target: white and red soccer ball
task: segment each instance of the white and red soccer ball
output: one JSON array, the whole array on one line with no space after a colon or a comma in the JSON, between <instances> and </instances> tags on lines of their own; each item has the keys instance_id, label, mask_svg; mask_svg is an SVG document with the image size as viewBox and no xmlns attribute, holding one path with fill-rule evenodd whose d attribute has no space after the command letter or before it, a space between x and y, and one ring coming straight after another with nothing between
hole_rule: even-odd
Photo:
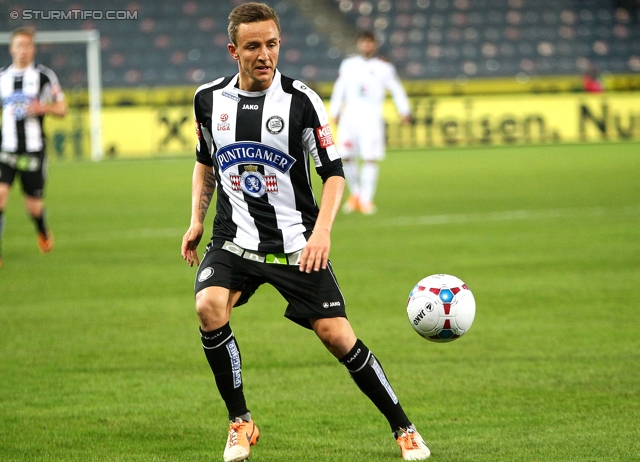
<instances>
[{"instance_id":1,"label":"white and red soccer ball","mask_svg":"<svg viewBox=\"0 0 640 462\"><path fill-rule=\"evenodd\" d=\"M409 294L407 305L407 315L412 326L417 333L428 340L436 342L450 342L464 335L472 325L475 316L476 306L474 296L465 283L455 276L443 274L436 274L427 277L418 282Z\"/></svg>"}]
</instances>

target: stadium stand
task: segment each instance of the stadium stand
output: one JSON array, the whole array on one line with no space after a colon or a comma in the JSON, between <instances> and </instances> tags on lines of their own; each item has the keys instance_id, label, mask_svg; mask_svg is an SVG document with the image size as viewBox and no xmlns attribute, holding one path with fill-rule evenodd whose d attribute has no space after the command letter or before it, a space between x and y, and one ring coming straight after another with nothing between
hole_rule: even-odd
<instances>
[{"instance_id":1,"label":"stadium stand","mask_svg":"<svg viewBox=\"0 0 640 462\"><path fill-rule=\"evenodd\" d=\"M2 0L0 4L0 27L5 31L10 31L19 26L30 26L40 30L62 30L99 29L101 36L103 87L126 87L191 85L203 83L221 75L228 75L237 71L237 66L225 50L228 42L226 29L228 13L239 1L189 1L185 2L113 0L109 2L108 8L99 0L56 1L46 2L46 8L40 0L28 0L9 2ZM315 32L311 24L301 16L291 3L281 2L268 2L277 10L286 29L283 34L283 54L280 61L280 68L286 74L307 80L334 79L342 55L334 50L328 55L327 50L331 49L324 38ZM86 87L86 59L82 45L52 45L41 44L37 61L55 68L64 87ZM110 20L98 20L91 17L93 11L105 13L109 11L131 12L132 19ZM67 19L49 19L59 11L73 15ZM11 11L20 15L16 21L10 18ZM10 61L7 52L4 62Z\"/></svg>"},{"instance_id":2,"label":"stadium stand","mask_svg":"<svg viewBox=\"0 0 640 462\"><path fill-rule=\"evenodd\" d=\"M635 1L628 2L593 0L550 0L543 2L528 0L396 0L367 1L333 0L339 9L358 27L375 30L383 43L380 51L394 62L405 78L413 79L511 76L520 73L538 75L581 74L593 65L602 70L614 73L631 73L640 71L640 15Z\"/></svg>"},{"instance_id":3,"label":"stadium stand","mask_svg":"<svg viewBox=\"0 0 640 462\"><path fill-rule=\"evenodd\" d=\"M295 1L266 1L280 13L284 27L282 55L279 68L286 74L309 82L334 81L341 60L352 48L353 32L358 29L373 29L382 41L381 53L393 62L404 79L442 79L485 78L524 75L579 75L594 66L605 72L627 74L640 72L640 11L637 0L477 0L299 0ZM0 0L0 26L4 32L26 24L41 30L99 29L101 36L103 87L142 87L196 85L236 71L236 66L226 53L226 17L239 0L174 2L167 0L111 0L106 8L101 0L54 0L44 3L38 0ZM37 60L56 69L65 88L86 87L86 58L80 45L52 46L42 44ZM99 20L77 12L129 11L136 18L116 20ZM76 12L73 18L51 19L52 11ZM28 11L40 13L37 19L23 19ZM18 20L10 17L11 12L19 12ZM336 13L343 21L335 21Z\"/></svg>"}]
</instances>

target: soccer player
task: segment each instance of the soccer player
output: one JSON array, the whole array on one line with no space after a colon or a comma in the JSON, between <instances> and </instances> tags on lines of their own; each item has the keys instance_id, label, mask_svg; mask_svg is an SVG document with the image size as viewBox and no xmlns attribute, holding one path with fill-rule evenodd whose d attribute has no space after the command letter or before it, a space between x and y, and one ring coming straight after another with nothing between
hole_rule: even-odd
<instances>
[{"instance_id":1,"label":"soccer player","mask_svg":"<svg viewBox=\"0 0 640 462\"><path fill-rule=\"evenodd\" d=\"M53 245L53 236L46 223L43 195L47 171L45 151L46 140L43 131L43 121L45 114L51 114L61 117L65 116L68 108L55 73L47 67L34 64L36 50L34 42L34 30L27 28L19 28L13 31L9 49L13 64L0 70L0 97L2 101L2 125L0 139L0 266L2 266L2 256L1 251L4 226L4 210L7 204L10 190L16 176L20 177L25 199L25 207L35 224L39 249L43 253L51 252Z\"/></svg>"},{"instance_id":2,"label":"soccer player","mask_svg":"<svg viewBox=\"0 0 640 462\"><path fill-rule=\"evenodd\" d=\"M377 359L356 335L346 317L345 303L329 260L330 232L340 204L344 181L341 160L333 143L327 114L319 96L301 82L282 75L277 69L281 41L279 19L275 11L266 5L252 2L237 6L229 16L229 53L238 63L238 73L201 86L194 95L194 111L198 142L192 182L191 223L182 240L181 255L191 266L198 265L195 283L195 305L200 324L201 341L219 392L227 408L230 424L223 458L226 462L246 460L260 434L245 401L240 348L229 322L233 308L245 304L263 282L273 285L288 303L284 316L298 324L313 330L325 346L347 369L356 383L386 417L406 460L421 460L429 457L429 450L402 408ZM200 262L197 246L204 232L203 221L216 188L217 198L213 235ZM320 208L314 199L309 171L311 161L323 182Z\"/></svg>"},{"instance_id":3,"label":"soccer player","mask_svg":"<svg viewBox=\"0 0 640 462\"><path fill-rule=\"evenodd\" d=\"M390 91L403 123L408 124L411 120L411 116L408 98L392 64L376 56L378 45L374 34L364 30L358 34L356 44L359 54L348 57L340 64L339 75L334 85L330 103L330 114L334 124L338 129L338 151L343 161L346 181L350 194L342 209L344 213L360 212L366 215L376 213L376 207L373 202L377 186L379 167L378 162L385 158L385 135L383 111L383 104L388 90Z\"/></svg>"}]
</instances>

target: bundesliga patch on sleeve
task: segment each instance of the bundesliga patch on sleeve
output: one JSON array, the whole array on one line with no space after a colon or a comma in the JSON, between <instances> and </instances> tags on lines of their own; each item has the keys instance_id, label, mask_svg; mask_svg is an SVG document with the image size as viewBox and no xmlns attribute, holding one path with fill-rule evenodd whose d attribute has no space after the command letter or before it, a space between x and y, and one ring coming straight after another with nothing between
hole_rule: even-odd
<instances>
[{"instance_id":1,"label":"bundesliga patch on sleeve","mask_svg":"<svg viewBox=\"0 0 640 462\"><path fill-rule=\"evenodd\" d=\"M316 133L318 137L320 144L321 148L326 148L334 144L330 127L327 123L326 125L316 128Z\"/></svg>"}]
</instances>

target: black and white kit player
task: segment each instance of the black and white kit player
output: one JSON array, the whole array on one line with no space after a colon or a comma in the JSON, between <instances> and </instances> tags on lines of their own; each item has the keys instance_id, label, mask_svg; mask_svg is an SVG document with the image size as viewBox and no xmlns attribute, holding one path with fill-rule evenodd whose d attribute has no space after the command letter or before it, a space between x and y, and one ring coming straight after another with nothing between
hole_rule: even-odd
<instances>
[{"instance_id":1,"label":"black and white kit player","mask_svg":"<svg viewBox=\"0 0 640 462\"><path fill-rule=\"evenodd\" d=\"M62 117L67 114L67 106L56 75L51 69L34 63L35 49L33 29L20 28L13 31L9 49L12 57L12 64L5 68L0 69L0 96L2 103L2 127L0 133L0 247L4 228L4 210L7 204L11 186L16 178L20 178L25 199L25 206L36 226L39 250L44 253L50 252L53 246L53 237L46 224L43 199L47 171L45 150L46 140L43 130L43 120L46 113ZM2 264L2 256L0 252L0 267Z\"/></svg>"},{"instance_id":2,"label":"black and white kit player","mask_svg":"<svg viewBox=\"0 0 640 462\"><path fill-rule=\"evenodd\" d=\"M199 140L197 155L198 162L213 168L218 189L217 215L214 227L212 248L221 248L228 240L245 249L268 253L289 253L301 250L312 232L318 210L311 186L309 158L323 181L332 176L342 176L342 163L333 144L331 133L320 98L303 83L286 77L276 71L272 85L264 92L242 92L237 87L238 76L223 78L201 87L196 91L194 107Z\"/></svg>"},{"instance_id":3,"label":"black and white kit player","mask_svg":"<svg viewBox=\"0 0 640 462\"><path fill-rule=\"evenodd\" d=\"M429 451L403 410L378 360L356 336L346 316L345 302L329 259L331 229L341 202L344 185L342 163L333 142L327 113L319 96L303 83L284 76L276 68L280 44L279 19L274 10L261 3L244 3L234 9L229 17L229 53L238 63L239 73L202 86L195 92L194 107L198 144L192 183L191 223L182 241L182 256L190 264L199 264L195 284L195 303L200 325L200 335L205 354L228 412L229 430L224 456L226 462L245 461L260 434L245 401L240 348L229 323L233 309L247 302L260 285L267 283L275 287L287 302L286 317L302 326L312 329L330 352L345 366L356 383L388 420L406 460L420 460L429 456ZM212 238L200 262L197 247L204 231L203 221L216 188L217 196ZM311 180L312 168L323 180L320 204L314 197Z\"/></svg>"}]
</instances>

